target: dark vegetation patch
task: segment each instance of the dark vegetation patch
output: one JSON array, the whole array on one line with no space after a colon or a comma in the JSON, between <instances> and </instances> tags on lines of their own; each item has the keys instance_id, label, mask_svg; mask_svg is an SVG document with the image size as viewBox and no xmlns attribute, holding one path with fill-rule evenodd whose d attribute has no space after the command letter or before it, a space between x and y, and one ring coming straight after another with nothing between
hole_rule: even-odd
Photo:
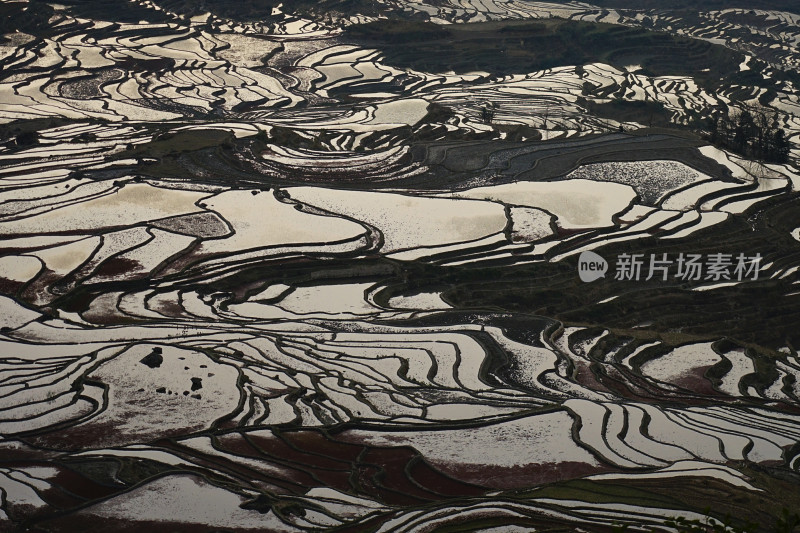
<instances>
[{"instance_id":1,"label":"dark vegetation patch","mask_svg":"<svg viewBox=\"0 0 800 533\"><path fill-rule=\"evenodd\" d=\"M152 23L165 23L173 20L164 13L147 7L137 2L126 0L65 0L58 3L68 7L71 15L82 18L135 24L143 20ZM42 0L33 0L32 4L38 9L46 5Z\"/></svg>"},{"instance_id":2,"label":"dark vegetation patch","mask_svg":"<svg viewBox=\"0 0 800 533\"><path fill-rule=\"evenodd\" d=\"M780 127L778 116L766 108L755 106L730 114L718 113L706 120L707 139L712 143L752 159L774 163L788 163L791 147L791 143L785 130Z\"/></svg>"},{"instance_id":3,"label":"dark vegetation patch","mask_svg":"<svg viewBox=\"0 0 800 533\"><path fill-rule=\"evenodd\" d=\"M28 120L19 120L5 124L0 125L0 144L4 145L11 150L24 148L28 148L39 143L39 132L43 130L50 129L66 125L72 123L70 120L61 118L54 117L52 118L47 118Z\"/></svg>"},{"instance_id":4,"label":"dark vegetation patch","mask_svg":"<svg viewBox=\"0 0 800 533\"><path fill-rule=\"evenodd\" d=\"M254 21L267 23L282 20L282 15L272 16L272 9L281 5L281 10L286 13L299 15L336 24L340 18L358 14L376 16L386 14L397 8L390 3L378 2L371 0L294 0L290 2L279 0L252 0L242 1L220 0L206 0L199 2L192 0L156 0L156 3L164 8L177 13L190 16L210 12L220 17L241 21ZM423 19L423 13L416 16Z\"/></svg>"},{"instance_id":5,"label":"dark vegetation patch","mask_svg":"<svg viewBox=\"0 0 800 533\"><path fill-rule=\"evenodd\" d=\"M29 3L25 2L9 2L7 3L0 3L0 35L10 33L17 31L36 35L42 32L48 32L50 29L48 21L54 13L54 9L50 6L44 3L34 2Z\"/></svg>"},{"instance_id":6,"label":"dark vegetation patch","mask_svg":"<svg viewBox=\"0 0 800 533\"><path fill-rule=\"evenodd\" d=\"M641 64L646 74L700 76L700 81L715 82L728 73L736 72L743 58L742 54L708 42L639 28L608 24L549 19L544 21L511 21L453 25L442 27L423 22L384 20L349 27L346 36L367 46L378 46L386 55L386 62L393 66L437 73L453 70L458 73L484 71L497 75L531 72L564 65L579 65L600 61L623 67L632 63ZM415 39L403 39L410 34Z\"/></svg>"},{"instance_id":7,"label":"dark vegetation patch","mask_svg":"<svg viewBox=\"0 0 800 533\"><path fill-rule=\"evenodd\" d=\"M649 101L635 101L614 99L608 102L599 103L592 100L585 100L581 103L591 115L605 119L612 119L619 122L637 122L652 127L675 127L671 120L671 114L661 102Z\"/></svg>"},{"instance_id":8,"label":"dark vegetation patch","mask_svg":"<svg viewBox=\"0 0 800 533\"><path fill-rule=\"evenodd\" d=\"M228 131L208 129L210 130L190 130L159 134L150 143L132 146L121 155L122 158L137 156L144 157L153 157L157 158L176 155L182 153L191 152L214 147L232 146L235 136Z\"/></svg>"},{"instance_id":9,"label":"dark vegetation patch","mask_svg":"<svg viewBox=\"0 0 800 533\"><path fill-rule=\"evenodd\" d=\"M386 19L365 24L352 26L347 31L348 35L356 38L363 39L400 46L408 46L413 43L413 49L421 43L428 43L434 41L449 40L454 38L454 34L460 34L459 28L454 28L450 26L444 26L425 21L421 22L408 20ZM534 25L527 22L526 26Z\"/></svg>"},{"instance_id":10,"label":"dark vegetation patch","mask_svg":"<svg viewBox=\"0 0 800 533\"><path fill-rule=\"evenodd\" d=\"M592 0L592 5L610 9L621 9L644 10L648 9L669 10L685 10L696 13L700 10L707 11L737 8L750 10L755 9L787 11L796 13L800 13L800 8L795 0L704 0L700 2L693 0ZM556 3L567 3L566 1L556 0Z\"/></svg>"}]
</instances>

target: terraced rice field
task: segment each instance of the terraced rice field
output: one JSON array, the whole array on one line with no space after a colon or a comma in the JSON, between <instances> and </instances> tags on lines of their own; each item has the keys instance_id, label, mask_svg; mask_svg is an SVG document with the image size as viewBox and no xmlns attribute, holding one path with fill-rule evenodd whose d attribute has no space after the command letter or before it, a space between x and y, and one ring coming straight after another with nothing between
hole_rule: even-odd
<instances>
[{"instance_id":1,"label":"terraced rice field","mask_svg":"<svg viewBox=\"0 0 800 533\"><path fill-rule=\"evenodd\" d=\"M798 14L781 9L708 8L695 12L625 5L500 0L244 3L132 0L110 4L71 0L56 4L19 0L0 4L0 431L0 531L364 531L682 531L675 521L727 520L731 530L776 531L782 510L800 510L800 311ZM782 160L752 157L712 139L709 122L749 112L762 116L786 144ZM586 251L608 261L602 278L580 281ZM623 271L624 259L640 261L638 271Z\"/></svg>"}]
</instances>

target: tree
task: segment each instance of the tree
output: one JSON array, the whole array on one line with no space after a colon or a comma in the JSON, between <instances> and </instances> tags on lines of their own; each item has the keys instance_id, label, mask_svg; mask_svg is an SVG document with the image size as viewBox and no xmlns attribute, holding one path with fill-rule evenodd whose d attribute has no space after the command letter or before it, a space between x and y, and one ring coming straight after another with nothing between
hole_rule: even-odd
<instances>
[{"instance_id":1,"label":"tree","mask_svg":"<svg viewBox=\"0 0 800 533\"><path fill-rule=\"evenodd\" d=\"M494 118L495 112L494 104L489 103L482 108L481 117L484 124L491 124Z\"/></svg>"},{"instance_id":2,"label":"tree","mask_svg":"<svg viewBox=\"0 0 800 533\"><path fill-rule=\"evenodd\" d=\"M787 138L783 129L777 129L772 136L772 143L769 159L779 163L784 163L788 161L791 145L790 141Z\"/></svg>"},{"instance_id":3,"label":"tree","mask_svg":"<svg viewBox=\"0 0 800 533\"><path fill-rule=\"evenodd\" d=\"M788 161L792 144L787 137L785 131L780 128L777 114L770 115L768 109L760 105L746 106L742 109L709 118L706 124L707 139L714 144L759 161L783 163Z\"/></svg>"},{"instance_id":4,"label":"tree","mask_svg":"<svg viewBox=\"0 0 800 533\"><path fill-rule=\"evenodd\" d=\"M754 129L754 123L752 115L749 111L745 110L735 115L735 121L733 137L733 146L741 153L745 153L752 137Z\"/></svg>"}]
</instances>

